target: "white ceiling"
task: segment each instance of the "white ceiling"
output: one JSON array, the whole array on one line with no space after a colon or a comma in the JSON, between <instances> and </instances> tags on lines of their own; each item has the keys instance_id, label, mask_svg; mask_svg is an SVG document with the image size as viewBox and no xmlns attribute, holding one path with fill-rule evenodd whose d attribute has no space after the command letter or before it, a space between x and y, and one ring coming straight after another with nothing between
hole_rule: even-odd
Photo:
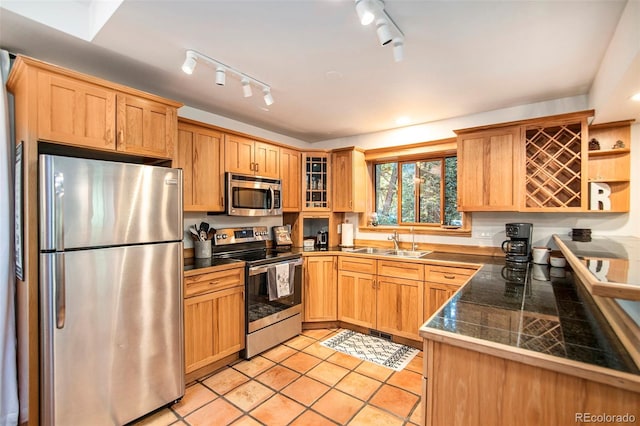
<instances>
[{"instance_id":1,"label":"white ceiling","mask_svg":"<svg viewBox=\"0 0 640 426\"><path fill-rule=\"evenodd\" d=\"M190 106L310 142L397 128L396 118L408 115L411 125L535 102L588 93L627 1L622 0L526 1L449 1L387 0L384 7L405 34L405 61L394 63L391 47L379 47L374 28L360 26L352 0L324 0L134 1L114 2L102 19L85 13L98 2L76 1L0 1L0 47L177 100ZM193 49L270 85L276 102L267 109L256 89L252 98L243 98L239 81L228 78L224 88L213 84L213 69L200 64L191 77L181 71L186 49ZM51 25L81 27L71 35L21 15L27 5Z\"/></svg>"}]
</instances>

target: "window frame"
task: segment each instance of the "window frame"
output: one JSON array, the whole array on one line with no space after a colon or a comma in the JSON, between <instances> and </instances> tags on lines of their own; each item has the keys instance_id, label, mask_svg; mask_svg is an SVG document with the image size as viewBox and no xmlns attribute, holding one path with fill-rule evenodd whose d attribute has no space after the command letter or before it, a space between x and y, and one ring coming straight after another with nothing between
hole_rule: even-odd
<instances>
[{"instance_id":1,"label":"window frame","mask_svg":"<svg viewBox=\"0 0 640 426\"><path fill-rule=\"evenodd\" d=\"M467 237L471 237L472 221L472 215L468 212L460 212L463 224L459 227L443 225L445 204L441 202L441 224L426 224L414 222L408 223L401 222L393 225L371 225L371 214L376 211L375 170L375 164L396 162L400 168L401 163L424 161L429 161L433 159L440 159L444 162L441 171L441 199L444 203L444 193L445 189L444 180L445 169L444 160L448 157L457 157L456 138L446 139L390 148L384 148L366 151L365 158L369 175L368 184L368 193L367 212L359 213L358 230L364 232L378 232L387 233L391 231L397 231L401 233L408 233ZM399 181L398 190L398 195L400 198L401 190ZM398 202L397 210L401 209L400 202ZM399 210L397 218L401 219Z\"/></svg>"}]
</instances>

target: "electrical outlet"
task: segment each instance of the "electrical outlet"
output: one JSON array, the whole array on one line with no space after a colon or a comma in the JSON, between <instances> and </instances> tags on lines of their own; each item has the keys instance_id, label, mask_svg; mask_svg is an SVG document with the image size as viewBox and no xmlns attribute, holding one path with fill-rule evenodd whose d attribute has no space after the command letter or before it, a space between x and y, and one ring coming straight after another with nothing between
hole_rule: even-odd
<instances>
[{"instance_id":1,"label":"electrical outlet","mask_svg":"<svg viewBox=\"0 0 640 426\"><path fill-rule=\"evenodd\" d=\"M341 224L338 224L337 227L337 233L340 234L341 234L342 228Z\"/></svg>"},{"instance_id":2,"label":"electrical outlet","mask_svg":"<svg viewBox=\"0 0 640 426\"><path fill-rule=\"evenodd\" d=\"M478 238L485 239L490 239L492 238L492 234L489 232L481 232L478 234Z\"/></svg>"}]
</instances>

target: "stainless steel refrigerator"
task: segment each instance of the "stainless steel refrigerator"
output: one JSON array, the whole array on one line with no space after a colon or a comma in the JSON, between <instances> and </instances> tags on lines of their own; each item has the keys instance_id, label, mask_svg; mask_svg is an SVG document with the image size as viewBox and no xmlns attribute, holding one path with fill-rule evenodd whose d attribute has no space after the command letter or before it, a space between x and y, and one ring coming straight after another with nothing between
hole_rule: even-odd
<instances>
[{"instance_id":1,"label":"stainless steel refrigerator","mask_svg":"<svg viewBox=\"0 0 640 426\"><path fill-rule=\"evenodd\" d=\"M184 393L182 286L183 262L182 171L177 169L40 154L39 167L41 374L41 425L121 425L182 397Z\"/></svg>"}]
</instances>

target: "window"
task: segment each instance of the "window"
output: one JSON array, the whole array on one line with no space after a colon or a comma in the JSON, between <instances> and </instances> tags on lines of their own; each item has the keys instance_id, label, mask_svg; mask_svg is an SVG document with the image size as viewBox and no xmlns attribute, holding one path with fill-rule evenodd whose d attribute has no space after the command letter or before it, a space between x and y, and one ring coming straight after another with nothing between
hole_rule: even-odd
<instances>
[{"instance_id":1,"label":"window","mask_svg":"<svg viewBox=\"0 0 640 426\"><path fill-rule=\"evenodd\" d=\"M457 226L462 226L462 215L457 210L457 159L454 155L449 157L433 158L419 160L394 162L382 162L374 164L375 176L375 211L378 217L378 225L392 225L415 224Z\"/></svg>"}]
</instances>

